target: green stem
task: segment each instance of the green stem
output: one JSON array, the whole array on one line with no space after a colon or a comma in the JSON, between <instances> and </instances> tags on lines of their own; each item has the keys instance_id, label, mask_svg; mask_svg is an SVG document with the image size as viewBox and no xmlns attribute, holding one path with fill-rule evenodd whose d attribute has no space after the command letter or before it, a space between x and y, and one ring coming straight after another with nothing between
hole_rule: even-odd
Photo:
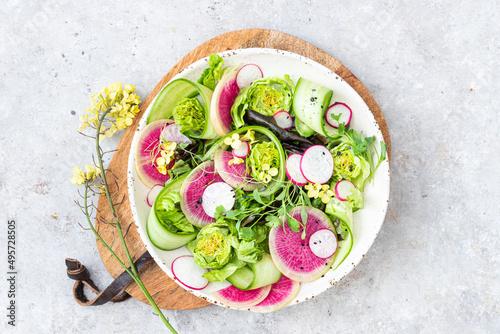
<instances>
[{"instance_id":1,"label":"green stem","mask_svg":"<svg viewBox=\"0 0 500 334\"><path fill-rule=\"evenodd\" d=\"M116 228L118 232L126 254L130 267L130 271L126 266L118 257L115 253L104 241L94 228L90 221L86 204L87 204L87 186L85 192L85 210L90 224L93 231L102 243L106 247L125 269L139 286L153 308L160 317L162 321L172 333L177 334L176 330L171 325L162 312L144 285L139 275L133 260L131 256L122 231L121 225L118 219L110 193L105 173L100 146L100 137L101 133L100 129L106 115L109 113L110 109L108 109L100 116L98 125L96 129L96 151L106 196L116 225Z\"/></svg>"}]
</instances>

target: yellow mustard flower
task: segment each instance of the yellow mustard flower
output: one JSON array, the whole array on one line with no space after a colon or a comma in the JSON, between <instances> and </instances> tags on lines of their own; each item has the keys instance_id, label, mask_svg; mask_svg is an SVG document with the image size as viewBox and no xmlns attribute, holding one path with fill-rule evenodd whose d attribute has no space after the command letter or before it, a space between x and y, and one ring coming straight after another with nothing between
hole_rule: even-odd
<instances>
[{"instance_id":1,"label":"yellow mustard flower","mask_svg":"<svg viewBox=\"0 0 500 334\"><path fill-rule=\"evenodd\" d=\"M72 171L73 175L73 176L70 180L70 182L79 186L83 185L86 181L90 183L91 182L101 173L100 169L96 169L96 168L87 164L85 167L85 171L84 173L80 167L74 167Z\"/></svg>"},{"instance_id":2,"label":"yellow mustard flower","mask_svg":"<svg viewBox=\"0 0 500 334\"><path fill-rule=\"evenodd\" d=\"M279 172L278 168L275 167L271 168L270 165L265 163L261 167L261 171L259 174L259 179L263 181L262 182L267 184L267 183L271 182L272 178L272 177L277 176Z\"/></svg>"},{"instance_id":3,"label":"yellow mustard flower","mask_svg":"<svg viewBox=\"0 0 500 334\"><path fill-rule=\"evenodd\" d=\"M244 159L236 157L233 157L233 159L229 160L228 165L234 165L232 164L236 165L241 164L245 162Z\"/></svg>"},{"instance_id":4,"label":"yellow mustard flower","mask_svg":"<svg viewBox=\"0 0 500 334\"><path fill-rule=\"evenodd\" d=\"M160 157L156 158L155 163L155 165L157 169L161 174L166 175L167 173L167 168L168 166L174 158L175 152L176 146L177 148L177 143L173 142L167 142L160 145Z\"/></svg>"},{"instance_id":5,"label":"yellow mustard flower","mask_svg":"<svg viewBox=\"0 0 500 334\"><path fill-rule=\"evenodd\" d=\"M244 141L249 141L249 144L254 144L252 143L256 142L254 135L255 135L255 132L251 130L248 130L244 136L240 138Z\"/></svg>"},{"instance_id":6,"label":"yellow mustard flower","mask_svg":"<svg viewBox=\"0 0 500 334\"><path fill-rule=\"evenodd\" d=\"M230 137L226 137L223 142L227 145L229 145L234 149L236 149L240 147L241 145L241 141L238 134L234 134Z\"/></svg>"},{"instance_id":7,"label":"yellow mustard flower","mask_svg":"<svg viewBox=\"0 0 500 334\"><path fill-rule=\"evenodd\" d=\"M322 184L314 184L310 183L305 186L306 191L307 190L308 190L307 195L311 198L321 198L322 202L326 204L330 202L331 198L335 196L333 191L329 189L329 185L325 184L321 185Z\"/></svg>"}]
</instances>

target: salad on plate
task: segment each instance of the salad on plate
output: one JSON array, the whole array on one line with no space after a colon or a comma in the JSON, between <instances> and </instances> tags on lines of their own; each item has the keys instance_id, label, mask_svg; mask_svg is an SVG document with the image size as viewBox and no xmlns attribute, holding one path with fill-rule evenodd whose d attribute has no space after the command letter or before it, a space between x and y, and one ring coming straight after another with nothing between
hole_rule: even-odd
<instances>
[{"instance_id":1,"label":"salad on plate","mask_svg":"<svg viewBox=\"0 0 500 334\"><path fill-rule=\"evenodd\" d=\"M365 137L350 125L358 116L347 101L335 100L333 90L304 76L292 81L291 75L268 76L258 63L246 63L227 67L221 55L211 54L205 69L197 79L178 78L169 82L160 92L148 110L147 124L136 136L133 149L135 172L142 183L149 189L145 201L150 207L146 225L147 238L156 249L177 255L168 263L171 275L180 285L191 291L209 291L213 302L223 306L259 312L271 312L286 306L295 299L303 284L319 280L342 264L357 241L352 232L356 223L353 213L364 208L364 191L380 164L386 160L387 145L373 136ZM188 250L181 254L175 252L180 249Z\"/></svg>"}]
</instances>

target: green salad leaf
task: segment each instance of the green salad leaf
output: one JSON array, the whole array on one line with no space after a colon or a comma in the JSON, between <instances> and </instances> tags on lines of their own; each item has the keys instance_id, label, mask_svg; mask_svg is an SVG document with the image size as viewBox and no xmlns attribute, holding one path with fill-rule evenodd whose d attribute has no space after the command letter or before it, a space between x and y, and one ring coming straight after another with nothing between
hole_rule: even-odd
<instances>
[{"instance_id":1,"label":"green salad leaf","mask_svg":"<svg viewBox=\"0 0 500 334\"><path fill-rule=\"evenodd\" d=\"M205 123L205 113L204 108L201 104L197 98L187 98L187 97L180 100L174 108L173 113L175 123L179 125L182 133L190 131L196 131L203 130Z\"/></svg>"},{"instance_id":2,"label":"green salad leaf","mask_svg":"<svg viewBox=\"0 0 500 334\"><path fill-rule=\"evenodd\" d=\"M272 116L277 112L283 110L290 111L293 99L294 89L294 85L288 75L285 75L285 80L279 77L265 78L254 81L251 86L243 87L240 91L231 109L231 114L236 128L244 126L243 116L248 109L252 110L264 115Z\"/></svg>"},{"instance_id":3,"label":"green salad leaf","mask_svg":"<svg viewBox=\"0 0 500 334\"><path fill-rule=\"evenodd\" d=\"M180 205L181 197L179 192L169 192L156 201L156 210L158 218L161 224L173 233L180 234L191 234L195 232L195 228L185 217L185 216L181 210Z\"/></svg>"},{"instance_id":4,"label":"green salad leaf","mask_svg":"<svg viewBox=\"0 0 500 334\"><path fill-rule=\"evenodd\" d=\"M202 276L206 278L210 281L218 282L222 282L226 280L230 276L238 269L243 267L247 264L236 256L233 257L225 266L220 269L214 269Z\"/></svg>"},{"instance_id":5,"label":"green salad leaf","mask_svg":"<svg viewBox=\"0 0 500 334\"><path fill-rule=\"evenodd\" d=\"M270 173L272 169L280 169L280 158L279 151L272 142L260 142L253 145L249 155L247 159L247 166L251 167L251 176L258 181L268 184L273 175ZM256 199L259 203L263 204L262 200L259 195ZM256 196L255 191L254 192L254 196ZM257 193L258 196L258 190Z\"/></svg>"},{"instance_id":6,"label":"green salad leaf","mask_svg":"<svg viewBox=\"0 0 500 334\"><path fill-rule=\"evenodd\" d=\"M223 64L224 62L223 58L216 54L210 54L208 62L209 68L206 68L203 72L198 82L199 83L213 90L214 90L218 82L224 74L230 71L228 67L223 68Z\"/></svg>"}]
</instances>

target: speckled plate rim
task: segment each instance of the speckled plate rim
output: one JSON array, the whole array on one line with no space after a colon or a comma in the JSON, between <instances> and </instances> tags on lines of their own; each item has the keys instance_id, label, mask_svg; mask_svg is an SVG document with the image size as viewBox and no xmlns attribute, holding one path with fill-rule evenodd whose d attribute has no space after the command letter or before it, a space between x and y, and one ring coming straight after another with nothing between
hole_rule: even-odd
<instances>
[{"instance_id":1,"label":"speckled plate rim","mask_svg":"<svg viewBox=\"0 0 500 334\"><path fill-rule=\"evenodd\" d=\"M375 240L384 221L389 199L390 177L389 163L386 159L379 167L375 175L373 183L368 184L365 190L365 195L375 192L376 198L365 196L365 208L354 213L353 231L355 242L350 254L336 270L330 270L321 278L312 282L304 282L298 295L288 306L311 299L325 291L349 274L363 258ZM336 93L335 86L348 95L349 104L354 101L359 108L353 109L353 129L360 130L355 126L356 114L364 120L363 126L372 131L364 131L364 135L376 135L377 142L383 139L380 128L373 115L364 101L351 86L330 69L306 57L292 52L274 49L260 48L250 48L224 51L219 53L229 65L235 66L234 62L245 63L253 57L269 57L270 61L276 61L280 63L289 59L300 62L312 71L320 71L325 78L312 77L306 73L299 74L328 87L334 90L334 100ZM158 95L157 95L150 104L140 121L132 142L128 162L128 191L133 219L141 238L151 255L162 270L182 287L196 296L214 304L221 305L213 299L210 293L228 285L228 283L210 283L209 288L200 291L188 289L177 281L173 276L170 267L171 259L181 255L190 254L185 246L177 250L166 252L154 247L148 237L146 229L147 216L138 214L138 209L144 211L145 200L141 200L147 190L137 177L134 166L135 152L140 131L146 126L146 119ZM186 78L195 81L207 64L208 56L195 62L178 73L169 82L178 78ZM363 219L371 221L370 226L359 229L359 222ZM290 70L289 73L278 73L266 76L289 74L297 74ZM331 84L324 83L329 80ZM356 241L359 236L360 240ZM165 253L169 253L168 257ZM233 307L223 306L227 308Z\"/></svg>"}]
</instances>

